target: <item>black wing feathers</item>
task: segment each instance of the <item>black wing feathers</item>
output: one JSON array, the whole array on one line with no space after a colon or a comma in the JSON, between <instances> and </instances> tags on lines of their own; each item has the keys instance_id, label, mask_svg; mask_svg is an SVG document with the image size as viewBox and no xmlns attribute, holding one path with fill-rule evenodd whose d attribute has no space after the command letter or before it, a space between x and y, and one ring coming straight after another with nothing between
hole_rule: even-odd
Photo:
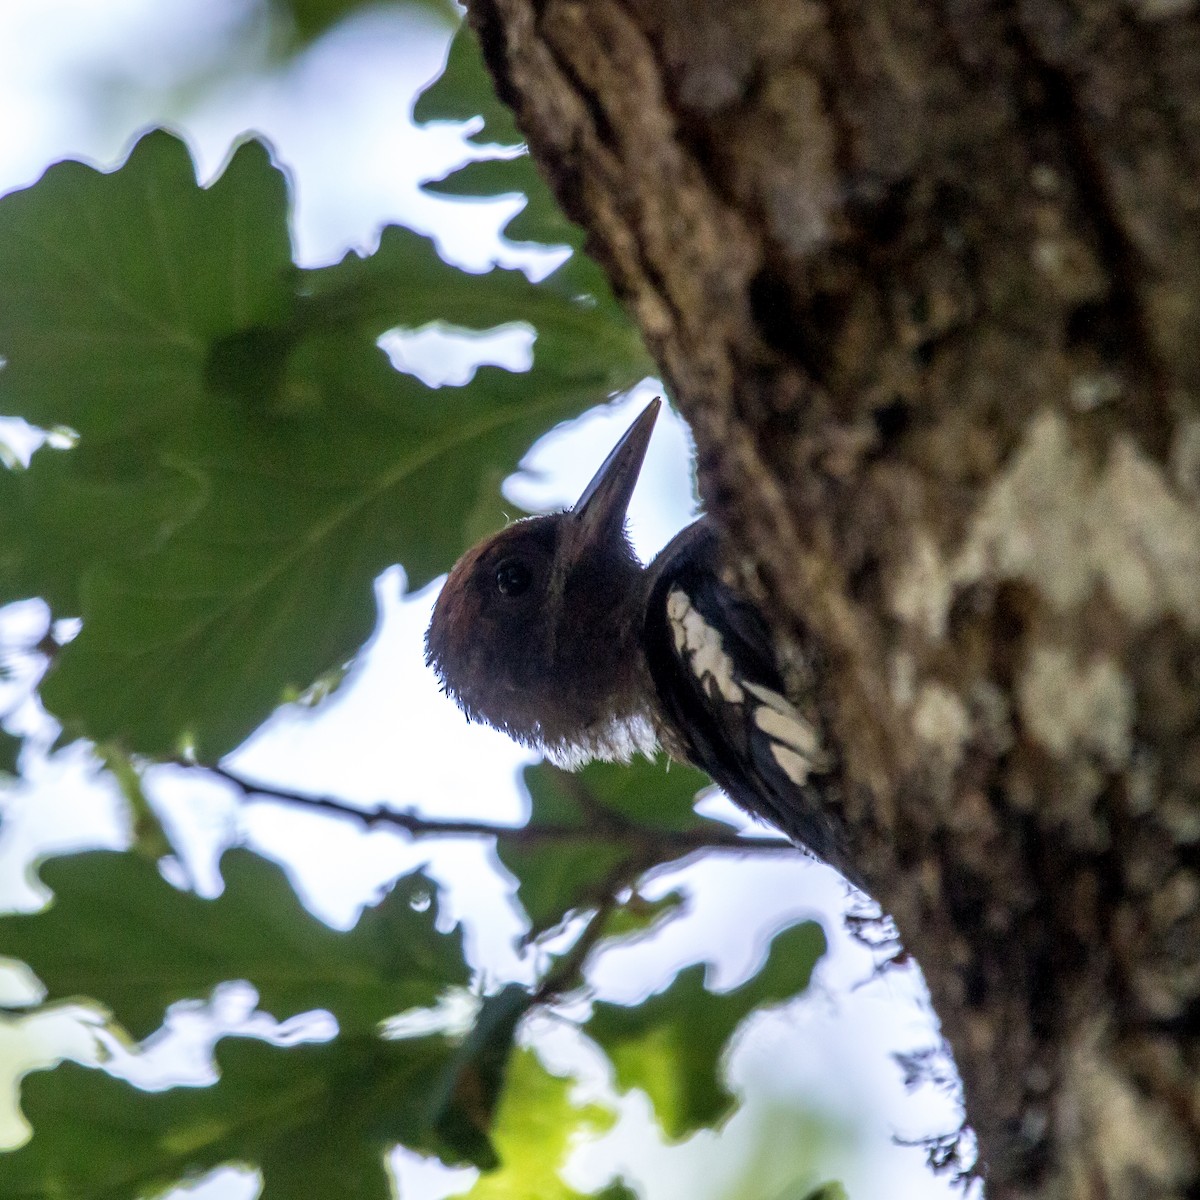
<instances>
[{"instance_id":1,"label":"black wing feathers","mask_svg":"<svg viewBox=\"0 0 1200 1200\"><path fill-rule=\"evenodd\" d=\"M742 808L766 820L860 886L859 876L848 867L840 836L821 802L821 781L808 779L827 768L817 730L786 699L769 632L760 613L749 601L722 583L719 573L719 550L715 529L702 519L678 535L654 561L643 636L649 668L662 710L683 744L680 748Z\"/></svg>"}]
</instances>

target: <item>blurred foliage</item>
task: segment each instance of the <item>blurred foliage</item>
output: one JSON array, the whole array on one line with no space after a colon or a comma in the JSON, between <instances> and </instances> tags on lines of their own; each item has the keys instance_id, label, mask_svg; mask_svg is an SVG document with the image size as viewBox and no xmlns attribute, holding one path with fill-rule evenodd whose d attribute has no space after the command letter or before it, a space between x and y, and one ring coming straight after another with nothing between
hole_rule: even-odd
<instances>
[{"instance_id":1,"label":"blurred foliage","mask_svg":"<svg viewBox=\"0 0 1200 1200\"><path fill-rule=\"evenodd\" d=\"M461 1148L472 1162L492 1171L501 1164L489 1136L499 1096L504 1083L517 1026L534 1001L532 996L522 985L510 984L482 1002L474 1024L465 1038L441 1087L435 1088L438 1125L448 1144Z\"/></svg>"},{"instance_id":2,"label":"blurred foliage","mask_svg":"<svg viewBox=\"0 0 1200 1200\"><path fill-rule=\"evenodd\" d=\"M23 740L0 727L0 775L16 775L18 767L18 758Z\"/></svg>"},{"instance_id":3,"label":"blurred foliage","mask_svg":"<svg viewBox=\"0 0 1200 1200\"><path fill-rule=\"evenodd\" d=\"M437 905L428 902L434 885L419 873L398 881L380 903L366 910L352 931L338 934L297 904L295 894L279 867L247 851L234 848L222 857L223 893L212 901L168 885L152 862L137 854L97 851L50 860L40 870L41 879L54 891L55 902L39 913L0 916L0 947L30 965L55 1001L82 993L99 999L134 1039L141 1040L160 1026L165 1007L181 999L203 999L224 979L248 979L259 992L261 1007L279 1020L320 1007L332 1012L343 1032L371 1031L385 1018L412 1007L432 1005L447 986L464 986L470 979L462 956L461 933L443 934L436 930Z\"/></svg>"},{"instance_id":4,"label":"blurred foliage","mask_svg":"<svg viewBox=\"0 0 1200 1200\"><path fill-rule=\"evenodd\" d=\"M630 885L651 866L689 852L688 848L664 841L661 834L694 830L699 820L692 809L697 792L708 782L702 773L676 765L666 774L658 765L639 759L618 771L596 762L573 774L544 763L526 769L523 776L531 799L530 830L578 830L576 840L562 839L556 853L550 854L536 841L502 844L499 859L518 881L517 896L529 918L531 938L555 926L570 912L595 906L618 887ZM716 831L723 828L714 822L704 822Z\"/></svg>"},{"instance_id":5,"label":"blurred foliage","mask_svg":"<svg viewBox=\"0 0 1200 1200\"><path fill-rule=\"evenodd\" d=\"M722 994L713 994L704 984L705 967L698 964L679 972L670 987L635 1007L598 1002L583 1029L610 1056L620 1089L641 1088L653 1102L660 1123L669 1138L682 1138L702 1127L715 1125L732 1111L735 1101L719 1076L719 1060L731 1034L746 1015L759 1006L783 1002L807 988L814 965L825 950L825 937L819 925L806 921L777 934L763 968L742 986Z\"/></svg>"},{"instance_id":6,"label":"blurred foliage","mask_svg":"<svg viewBox=\"0 0 1200 1200\"><path fill-rule=\"evenodd\" d=\"M834 1153L854 1155L856 1149L854 1131L798 1108L792 1098L774 1097L762 1104L737 1158L722 1164L727 1169L722 1180L710 1190L711 1200L850 1200L845 1189L838 1181L814 1182L822 1178L821 1161Z\"/></svg>"},{"instance_id":7,"label":"blurred foliage","mask_svg":"<svg viewBox=\"0 0 1200 1200\"><path fill-rule=\"evenodd\" d=\"M461 1194L473 1200L511 1200L516 1197L535 1197L539 1200L573 1200L581 1195L562 1181L557 1170L576 1138L601 1133L613 1124L613 1113L596 1104L576 1108L569 1098L571 1082L548 1073L533 1053L525 1049L513 1055L509 1081L495 1118L492 1134L504 1168L482 1176L469 1191Z\"/></svg>"},{"instance_id":8,"label":"blurred foliage","mask_svg":"<svg viewBox=\"0 0 1200 1200\"><path fill-rule=\"evenodd\" d=\"M170 848L140 776L148 762L181 756L198 775L248 736L281 700L338 675L374 628L373 580L397 560L415 587L443 572L480 530L501 523L499 483L546 428L638 383L653 367L595 265L577 252L540 284L513 270L471 275L442 261L429 241L404 228L386 228L375 253L304 271L290 257L287 180L261 141L241 143L218 180L201 189L183 142L160 130L142 137L119 170L59 162L32 187L0 199L0 411L64 433L22 465L0 470L0 603L40 595L55 618L82 617L78 637L40 643L49 665L39 696L70 737L92 739L131 813L132 848L51 859L38 872L54 897L43 911L0 918L0 946L38 974L48 1003L85 998L111 1014L109 1032L127 1044L154 1033L173 1003L204 1003L225 980L246 979L274 1018L325 1009L338 1021L334 1040L285 1048L237 1035L216 1045L217 1083L148 1094L100 1069L71 1064L28 1076L21 1096L34 1136L0 1160L0 1195L13 1200L132 1200L231 1161L259 1167L267 1200L332 1196L371 1200L392 1194L384 1157L394 1144L483 1170L470 1197L575 1197L558 1173L574 1141L609 1127L611 1111L573 1103L570 1086L518 1045L523 1018L534 1007L553 1007L611 1055L620 1088L644 1088L671 1137L722 1119L731 1106L719 1061L738 1023L756 1007L803 992L824 941L811 923L779 933L763 970L737 990L714 996L694 966L640 1006L559 1004L578 996L589 955L618 939L644 935L683 909L678 892L651 902L639 890L647 873L737 835L691 809L704 777L682 768L593 766L573 777L545 765L526 772L533 813L526 829L492 831L536 939L557 928L556 955L537 950L538 981L485 988L468 1029L452 1031L437 1006L472 982L459 929L439 929L437 887L420 873L399 880L343 934L307 913L280 868L242 849L224 854L222 894L210 900L168 883L158 865ZM509 239L578 249L580 241L521 152L512 119L493 96L470 33L455 36L445 73L416 106L420 120L482 120L472 140L503 156L467 164L429 190L460 198L522 193L528 201L505 230ZM533 366L522 374L484 366L464 386L433 389L394 368L377 343L383 333L431 324L486 331L517 320L535 328ZM357 5L321 0L284 0L299 43L316 37ZM389 1037L385 1019L404 1012L428 1018L421 1036ZM19 740L2 735L0 770L14 771ZM625 1200L638 1193L618 1178L600 1195Z\"/></svg>"},{"instance_id":9,"label":"blurred foliage","mask_svg":"<svg viewBox=\"0 0 1200 1200\"><path fill-rule=\"evenodd\" d=\"M477 41L464 24L451 42L446 63L439 77L430 84L417 99L413 109L413 120L420 125L440 120L458 123L479 122L479 127L470 134L470 140L482 145L493 144L512 146L522 142L511 112L499 99L483 66Z\"/></svg>"},{"instance_id":10,"label":"blurred foliage","mask_svg":"<svg viewBox=\"0 0 1200 1200\"><path fill-rule=\"evenodd\" d=\"M383 0L269 0L267 7L273 20L290 34L283 43L283 48L292 54L315 41L346 18L364 11L389 8L421 10L449 24L457 23L459 10L453 0L404 0L400 3Z\"/></svg>"},{"instance_id":11,"label":"blurred foliage","mask_svg":"<svg viewBox=\"0 0 1200 1200\"><path fill-rule=\"evenodd\" d=\"M168 756L186 741L203 757L218 757L244 740L281 699L352 657L374 626L373 579L397 559L418 587L447 566L465 547L463 527L480 502L479 485L513 463L544 428L642 379L650 364L615 306L587 303L555 276L535 286L518 270L471 275L443 263L427 238L389 227L374 255L307 272L293 267L288 249L286 183L259 142L243 143L216 184L200 190L183 143L160 131L143 137L122 169L106 174L73 162L52 167L36 186L0 200L0 406L40 426L67 425L80 436L74 450L37 453L28 469L0 472L0 601L43 595L58 616L83 616L83 632L59 653L42 689L42 700L71 733L121 741L136 752ZM537 327L533 367L523 375L485 366L464 387L433 389L394 369L375 341L392 327L418 328L435 320L485 330L519 318Z\"/></svg>"},{"instance_id":12,"label":"blurred foliage","mask_svg":"<svg viewBox=\"0 0 1200 1200\"><path fill-rule=\"evenodd\" d=\"M263 1200L310 1200L319 1196L388 1200L392 1193L384 1165L384 1150L397 1142L456 1161L462 1158L434 1130L435 1109L429 1103L429 1085L448 1070L454 1055L449 1039L434 1035L395 1042L369 1037L283 1048L244 1038L226 1038L215 1048L220 1081L208 1088L176 1088L162 1094L146 1093L101 1071L68 1064L27 1078L21 1099L35 1134L21 1149L0 1157L0 1193L9 1199L68 1197L72 1200L115 1200L151 1194L177 1180L194 1178L226 1162L253 1162L263 1171Z\"/></svg>"}]
</instances>

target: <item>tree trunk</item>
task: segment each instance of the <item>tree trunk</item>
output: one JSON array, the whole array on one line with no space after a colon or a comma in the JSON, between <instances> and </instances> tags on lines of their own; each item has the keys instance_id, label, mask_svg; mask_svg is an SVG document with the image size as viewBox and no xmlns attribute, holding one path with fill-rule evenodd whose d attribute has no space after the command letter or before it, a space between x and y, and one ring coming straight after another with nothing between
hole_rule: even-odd
<instances>
[{"instance_id":1,"label":"tree trunk","mask_svg":"<svg viewBox=\"0 0 1200 1200\"><path fill-rule=\"evenodd\" d=\"M844 764L841 803L857 861L922 967L960 1071L994 1199L1200 1197L1200 28L1186 0L990 3L986 0L471 0L470 15L503 98L513 106L535 158L638 323L697 439L701 492L784 640L821 648L821 707Z\"/></svg>"}]
</instances>

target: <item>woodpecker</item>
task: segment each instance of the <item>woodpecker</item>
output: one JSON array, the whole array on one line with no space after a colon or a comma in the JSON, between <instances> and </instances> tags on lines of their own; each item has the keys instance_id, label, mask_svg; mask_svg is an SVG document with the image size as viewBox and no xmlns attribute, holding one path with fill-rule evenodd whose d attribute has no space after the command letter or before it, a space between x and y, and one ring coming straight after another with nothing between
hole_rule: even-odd
<instances>
[{"instance_id":1,"label":"woodpecker","mask_svg":"<svg viewBox=\"0 0 1200 1200\"><path fill-rule=\"evenodd\" d=\"M768 822L861 888L834 822L822 802L822 783L834 763L823 747L817 724L788 699L766 620L723 571L717 530L704 516L677 534L646 568L637 559L626 535L626 515L662 401L654 399L625 433L569 511L518 521L468 550L453 567L437 600L426 636L426 661L470 721L484 721L570 770L593 758L626 761L637 751L651 756L659 746L671 757L703 769L742 809Z\"/></svg>"}]
</instances>

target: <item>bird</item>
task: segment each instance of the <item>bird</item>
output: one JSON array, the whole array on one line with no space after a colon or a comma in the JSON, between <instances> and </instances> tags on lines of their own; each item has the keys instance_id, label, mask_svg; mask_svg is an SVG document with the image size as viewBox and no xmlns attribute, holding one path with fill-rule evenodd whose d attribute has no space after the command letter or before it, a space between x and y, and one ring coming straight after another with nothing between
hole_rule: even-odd
<instances>
[{"instance_id":1,"label":"bird","mask_svg":"<svg viewBox=\"0 0 1200 1200\"><path fill-rule=\"evenodd\" d=\"M470 548L453 566L435 603L425 642L426 662L469 721L484 722L569 770L593 759L628 761L636 752L651 756L658 750L703 770L742 809L772 825L808 853L836 868L853 885L864 888L826 798L835 761L823 741L817 718L789 699L767 620L724 567L719 530L705 515L679 532L646 566L637 559L627 535L626 516L662 402L657 397L637 416L569 510L519 520Z\"/></svg>"}]
</instances>

